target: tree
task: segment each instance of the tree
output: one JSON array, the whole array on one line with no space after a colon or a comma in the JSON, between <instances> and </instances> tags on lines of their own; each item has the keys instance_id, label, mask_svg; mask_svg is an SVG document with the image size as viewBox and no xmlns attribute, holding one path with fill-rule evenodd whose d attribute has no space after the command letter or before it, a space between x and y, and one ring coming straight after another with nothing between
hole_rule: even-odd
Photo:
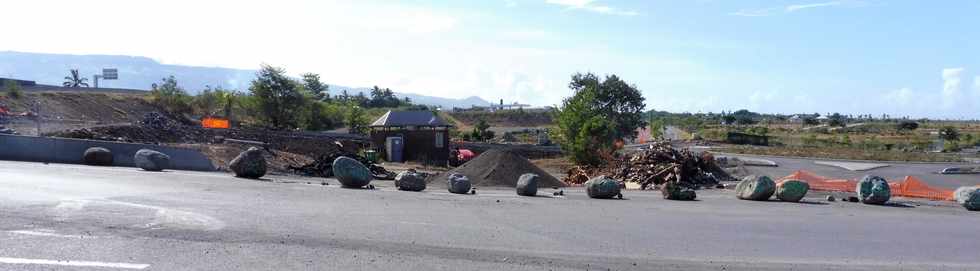
<instances>
[{"instance_id":1,"label":"tree","mask_svg":"<svg viewBox=\"0 0 980 271\"><path fill-rule=\"evenodd\" d=\"M225 92L219 87L213 90L210 86L206 86L203 91L193 98L191 105L195 113L196 113L202 116L210 116L214 114L218 107L219 99L219 92Z\"/></svg>"},{"instance_id":2,"label":"tree","mask_svg":"<svg viewBox=\"0 0 980 271\"><path fill-rule=\"evenodd\" d=\"M307 73L302 75L302 79L304 84L305 89L310 92L314 100L321 101L328 100L329 96L328 92L330 87L320 81L320 75L313 73Z\"/></svg>"},{"instance_id":3,"label":"tree","mask_svg":"<svg viewBox=\"0 0 980 271\"><path fill-rule=\"evenodd\" d=\"M574 96L564 99L562 105L554 112L558 125L558 139L563 149L569 152L573 161L579 164L592 165L598 165L603 163L603 158L611 154L614 150L616 141L629 137L635 137L635 129L648 125L643 118L644 99L635 87L624 82L615 75L607 76L601 84L595 74L574 74L569 87L576 92Z\"/></svg>"},{"instance_id":4,"label":"tree","mask_svg":"<svg viewBox=\"0 0 980 271\"><path fill-rule=\"evenodd\" d=\"M79 87L88 87L87 78L81 76L78 69L70 69L70 73L69 76L64 77L65 82L63 82L63 86L66 87L78 88Z\"/></svg>"},{"instance_id":5,"label":"tree","mask_svg":"<svg viewBox=\"0 0 980 271\"><path fill-rule=\"evenodd\" d=\"M18 99L22 97L22 92L20 88L20 86L17 81L11 80L3 80L4 82L4 88L6 92L6 96L13 99Z\"/></svg>"},{"instance_id":6,"label":"tree","mask_svg":"<svg viewBox=\"0 0 980 271\"><path fill-rule=\"evenodd\" d=\"M939 129L939 135L942 139L950 141L955 141L959 140L960 136L959 130L956 128L952 126L946 126Z\"/></svg>"},{"instance_id":7,"label":"tree","mask_svg":"<svg viewBox=\"0 0 980 271\"><path fill-rule=\"evenodd\" d=\"M846 127L846 118L842 115L838 113L834 113L829 116L828 117L828 125L832 127L836 126L837 127Z\"/></svg>"},{"instance_id":8,"label":"tree","mask_svg":"<svg viewBox=\"0 0 980 271\"><path fill-rule=\"evenodd\" d=\"M163 78L161 84L153 84L151 88L150 97L151 102L166 111L173 113L187 113L191 112L190 99L192 98L178 84L174 76L170 76L166 78Z\"/></svg>"},{"instance_id":9,"label":"tree","mask_svg":"<svg viewBox=\"0 0 980 271\"><path fill-rule=\"evenodd\" d=\"M918 122L912 121L901 121L896 125L896 129L899 131L908 130L906 131L911 131L916 130L919 126Z\"/></svg>"},{"instance_id":10,"label":"tree","mask_svg":"<svg viewBox=\"0 0 980 271\"><path fill-rule=\"evenodd\" d=\"M302 110L306 100L300 91L299 83L287 76L284 69L267 65L263 65L261 69L257 74L255 79L251 81L250 92L255 98L261 114L260 118L264 120L274 128L279 129L292 128L297 127L297 113Z\"/></svg>"},{"instance_id":11,"label":"tree","mask_svg":"<svg viewBox=\"0 0 980 271\"><path fill-rule=\"evenodd\" d=\"M352 102L348 103L347 113L345 116L345 125L347 126L349 133L354 134L366 134L368 129L367 124L367 120L365 116L364 110L358 105Z\"/></svg>"},{"instance_id":12,"label":"tree","mask_svg":"<svg viewBox=\"0 0 980 271\"><path fill-rule=\"evenodd\" d=\"M585 74L573 74L569 87L576 92L591 92L593 99L590 103L593 112L610 119L614 125L614 135L615 139L636 138L636 129L647 125L643 115L643 111L645 107L645 99L636 87L625 82L615 75L609 75L600 83L598 76L591 73Z\"/></svg>"},{"instance_id":13,"label":"tree","mask_svg":"<svg viewBox=\"0 0 980 271\"><path fill-rule=\"evenodd\" d=\"M493 131L488 130L490 126L485 120L481 118L475 125L471 133L471 138L475 140L490 140L495 136Z\"/></svg>"}]
</instances>

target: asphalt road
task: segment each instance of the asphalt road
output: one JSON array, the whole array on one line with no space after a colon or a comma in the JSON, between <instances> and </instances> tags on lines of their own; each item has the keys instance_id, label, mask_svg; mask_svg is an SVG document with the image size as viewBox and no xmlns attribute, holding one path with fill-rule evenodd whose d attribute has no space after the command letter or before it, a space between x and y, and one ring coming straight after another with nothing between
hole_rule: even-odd
<instances>
[{"instance_id":1,"label":"asphalt road","mask_svg":"<svg viewBox=\"0 0 980 271\"><path fill-rule=\"evenodd\" d=\"M541 191L549 196L517 197L512 189L480 188L478 195L453 195L436 185L421 193L395 191L389 182L377 182L377 190L342 189L331 179L331 185L321 186L318 179L273 176L265 182L233 178L226 174L175 171L152 173L130 168L109 168L0 161L0 270L790 270L980 270L976 238L980 215L948 204L905 203L889 206L869 206L853 203L819 201L816 194L806 203L754 202L735 200L731 190L701 190L696 202L666 201L653 191L625 191L626 200L589 200L581 189L568 189L565 197L551 197L549 187Z\"/></svg>"}]
</instances>

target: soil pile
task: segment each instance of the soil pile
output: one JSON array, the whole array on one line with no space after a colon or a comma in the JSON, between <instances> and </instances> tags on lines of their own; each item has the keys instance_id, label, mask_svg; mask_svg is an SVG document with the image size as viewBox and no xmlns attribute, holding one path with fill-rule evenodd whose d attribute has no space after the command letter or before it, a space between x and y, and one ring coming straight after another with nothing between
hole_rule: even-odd
<instances>
[{"instance_id":1,"label":"soil pile","mask_svg":"<svg viewBox=\"0 0 980 271\"><path fill-rule=\"evenodd\" d=\"M483 153L472 160L456 168L449 171L428 177L426 182L445 182L450 174L455 173L461 174L468 177L473 185L479 187L516 187L518 181L521 175L527 173L532 173L540 176L538 187L563 187L565 184L543 170L534 165L527 159L507 150L498 150L494 149Z\"/></svg>"}]
</instances>

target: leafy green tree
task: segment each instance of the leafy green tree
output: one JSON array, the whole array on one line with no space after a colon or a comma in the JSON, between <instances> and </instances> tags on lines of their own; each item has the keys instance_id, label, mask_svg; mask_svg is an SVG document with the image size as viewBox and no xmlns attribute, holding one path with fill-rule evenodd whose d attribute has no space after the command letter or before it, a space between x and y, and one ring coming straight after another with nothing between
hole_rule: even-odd
<instances>
[{"instance_id":1,"label":"leafy green tree","mask_svg":"<svg viewBox=\"0 0 980 271\"><path fill-rule=\"evenodd\" d=\"M591 92L593 99L589 101L592 113L603 116L611 121L613 125L611 127L614 131L612 139L636 138L636 129L647 125L643 112L645 105L645 99L635 85L628 84L615 75L610 75L600 82L599 77L591 73L584 74L578 73L573 75L569 87L576 92L576 96L581 92Z\"/></svg>"},{"instance_id":2,"label":"leafy green tree","mask_svg":"<svg viewBox=\"0 0 980 271\"><path fill-rule=\"evenodd\" d=\"M960 139L960 133L958 129L952 126L947 126L940 128L939 133L940 138L950 141L956 141Z\"/></svg>"},{"instance_id":3,"label":"leafy green tree","mask_svg":"<svg viewBox=\"0 0 980 271\"><path fill-rule=\"evenodd\" d=\"M211 116L217 111L219 100L219 92L224 92L219 88L213 90L210 86L206 86L204 90L193 98L191 105L195 113L204 116Z\"/></svg>"},{"instance_id":4,"label":"leafy green tree","mask_svg":"<svg viewBox=\"0 0 980 271\"><path fill-rule=\"evenodd\" d=\"M258 107L262 114L260 118L264 120L274 128L281 129L292 128L297 127L297 119L298 113L302 110L306 100L300 90L300 84L287 76L284 69L267 65L263 65L256 77L251 83L249 90L256 100Z\"/></svg>"},{"instance_id":5,"label":"leafy green tree","mask_svg":"<svg viewBox=\"0 0 980 271\"><path fill-rule=\"evenodd\" d=\"M832 127L846 127L846 123L847 123L846 117L838 113L834 113L829 116L828 117L828 125Z\"/></svg>"},{"instance_id":6,"label":"leafy green tree","mask_svg":"<svg viewBox=\"0 0 980 271\"><path fill-rule=\"evenodd\" d=\"M20 85L15 81L13 80L4 80L4 88L6 92L6 96L13 99L19 99L23 96Z\"/></svg>"},{"instance_id":7,"label":"leafy green tree","mask_svg":"<svg viewBox=\"0 0 980 271\"><path fill-rule=\"evenodd\" d=\"M323 84L320 79L320 75L313 73L307 73L302 75L302 78L305 89L311 93L314 100L319 101L329 100L329 85Z\"/></svg>"},{"instance_id":8,"label":"leafy green tree","mask_svg":"<svg viewBox=\"0 0 980 271\"><path fill-rule=\"evenodd\" d=\"M345 124L351 134L366 134L368 130L368 121L365 115L364 109L355 103L352 102L348 103L347 110L345 116Z\"/></svg>"},{"instance_id":9,"label":"leafy green tree","mask_svg":"<svg viewBox=\"0 0 980 271\"><path fill-rule=\"evenodd\" d=\"M85 82L89 79L81 76L78 69L70 69L70 74L64 78L63 86L66 87L78 88L79 87L89 87L88 83Z\"/></svg>"},{"instance_id":10,"label":"leafy green tree","mask_svg":"<svg viewBox=\"0 0 980 271\"><path fill-rule=\"evenodd\" d=\"M916 130L919 126L918 122L912 121L901 121L896 125L896 129L899 131L911 131Z\"/></svg>"},{"instance_id":11,"label":"leafy green tree","mask_svg":"<svg viewBox=\"0 0 980 271\"><path fill-rule=\"evenodd\" d=\"M635 137L635 129L648 125L643 119L644 98L634 86L627 84L614 75L606 77L605 81L600 83L597 76L590 74L574 74L569 87L575 91L574 96L564 99L562 105L554 112L558 125L557 138L561 144L563 149L570 153L572 161L579 164L592 165L598 165L604 163L604 159L614 151L615 141L629 137Z\"/></svg>"},{"instance_id":12,"label":"leafy green tree","mask_svg":"<svg viewBox=\"0 0 980 271\"><path fill-rule=\"evenodd\" d=\"M162 79L160 84L153 84L151 87L150 98L151 102L166 111L179 114L186 113L190 113L192 110L190 103L191 98L184 89L179 86L177 81L173 75Z\"/></svg>"}]
</instances>

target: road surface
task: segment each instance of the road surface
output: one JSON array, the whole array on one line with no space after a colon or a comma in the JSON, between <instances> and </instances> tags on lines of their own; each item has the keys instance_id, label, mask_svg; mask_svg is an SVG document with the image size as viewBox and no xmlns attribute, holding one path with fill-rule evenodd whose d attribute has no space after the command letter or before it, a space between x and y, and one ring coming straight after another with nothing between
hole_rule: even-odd
<instances>
[{"instance_id":1,"label":"road surface","mask_svg":"<svg viewBox=\"0 0 980 271\"><path fill-rule=\"evenodd\" d=\"M0 161L0 270L788 270L980 270L976 238L980 215L945 203L874 206L840 202L825 203L814 196L806 203L754 202L735 200L731 190L701 190L696 202L666 201L653 191L625 191L626 200L589 200L581 189L567 189L565 197L550 197L551 188L542 189L540 197L518 197L512 189L481 188L476 195L447 194L442 185L432 185L425 193L403 192L392 189L390 182L377 182L377 190L342 189L331 179L331 185L319 185L319 179L273 176L265 181L240 180L227 174L175 171L153 173L131 168L113 168Z\"/></svg>"}]
</instances>

